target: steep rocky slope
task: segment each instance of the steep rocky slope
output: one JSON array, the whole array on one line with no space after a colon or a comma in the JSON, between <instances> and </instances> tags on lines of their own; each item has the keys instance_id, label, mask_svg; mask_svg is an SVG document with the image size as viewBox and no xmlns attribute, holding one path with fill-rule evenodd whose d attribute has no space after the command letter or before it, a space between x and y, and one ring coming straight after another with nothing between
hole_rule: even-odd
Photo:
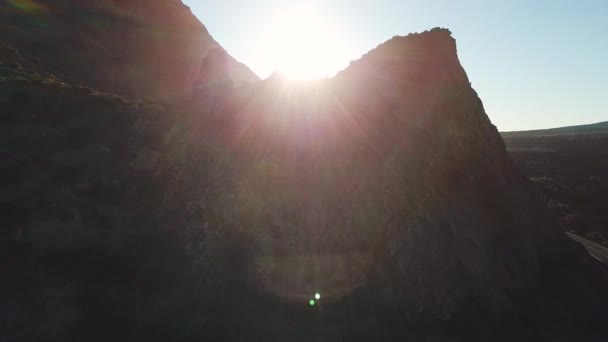
<instances>
[{"instance_id":1,"label":"steep rocky slope","mask_svg":"<svg viewBox=\"0 0 608 342\"><path fill-rule=\"evenodd\" d=\"M16 341L139 339L160 340L215 336L209 329L224 320L221 303L214 299L218 287L203 286L211 275L216 283L223 284L224 276L209 266L203 274L192 273L193 261L188 251L196 240L190 232L208 238L203 227L203 222L215 222L192 201L213 201L209 162L213 148L199 149L189 133L192 117L179 109L155 100L128 101L121 97L70 84L51 74L22 67L28 63L12 50L12 64L0 63L0 180L3 191L0 197L0 268L5 279L0 286L0 338ZM227 246L220 231L208 245ZM230 263L209 258L217 267L236 270ZM232 250L225 246L222 251L226 256ZM212 178L220 185L222 175Z\"/></svg>"},{"instance_id":2,"label":"steep rocky slope","mask_svg":"<svg viewBox=\"0 0 608 342\"><path fill-rule=\"evenodd\" d=\"M593 301L605 299L596 283L605 282L605 272L591 264L588 256L559 233L556 223L546 208L546 201L515 168L495 127L490 122L457 57L455 41L447 30L436 29L422 34L393 38L353 63L336 77L319 83L288 88L279 77L267 81L235 117L234 155L244 155L236 168L243 179L234 196L236 209L228 214L250 224L248 232L252 237L260 286L284 298L303 300L317 289L328 294L327 300L339 300L356 293L388 311L390 307L407 317L458 320L473 311L504 318L512 333L531 338L537 334L561 338L588 324L587 317L565 326L552 326L565 312L598 309ZM486 338L495 337L497 326L485 321L485 327L468 326ZM584 287L589 297L572 299L555 296L555 289L580 292ZM508 322L519 314L535 323ZM526 305L532 302L543 302L544 309ZM551 268L557 265L563 269L556 273Z\"/></svg>"},{"instance_id":3,"label":"steep rocky slope","mask_svg":"<svg viewBox=\"0 0 608 342\"><path fill-rule=\"evenodd\" d=\"M98 1L55 0L24 1L0 1L0 42L14 46L25 56L33 57L47 70L51 70L67 81L132 98L154 97L174 100L191 96L192 85L197 77L204 57L209 50L221 47L211 36L207 30L180 0L162 1L129 0L125 1L104 0ZM229 66L230 73L236 84L256 82L258 78L249 68L230 57Z\"/></svg>"},{"instance_id":4,"label":"steep rocky slope","mask_svg":"<svg viewBox=\"0 0 608 342\"><path fill-rule=\"evenodd\" d=\"M539 341L604 340L606 270L558 232L543 199L513 165L458 60L455 42L448 30L438 30L394 38L368 53L332 79L289 86L278 76L249 88L227 89L184 105L167 105L154 99L135 102L74 84L56 76L53 70L7 46L0 68L1 175L3 191L0 204L3 219L0 266L8 276L1 286L0 331L7 340L286 340ZM317 291L322 297L313 307L307 303Z\"/></svg>"}]
</instances>

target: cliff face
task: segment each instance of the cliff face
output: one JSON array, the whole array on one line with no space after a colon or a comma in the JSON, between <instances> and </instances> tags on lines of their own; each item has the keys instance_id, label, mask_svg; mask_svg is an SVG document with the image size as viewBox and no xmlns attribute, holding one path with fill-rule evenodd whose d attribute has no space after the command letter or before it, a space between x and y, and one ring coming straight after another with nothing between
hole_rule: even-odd
<instances>
[{"instance_id":1,"label":"cliff face","mask_svg":"<svg viewBox=\"0 0 608 342\"><path fill-rule=\"evenodd\" d=\"M588 267L589 257L557 231L557 223L547 208L545 199L515 167L496 128L491 123L458 60L456 43L448 30L434 29L428 32L393 38L370 52L338 75L329 86L347 119L332 125L343 129L349 120L356 122L356 129L366 131L358 140L369 146L365 161L354 168L370 176L366 182L375 202L383 221L377 221L383 236L378 254L379 266L372 273L372 288L390 301L419 312L454 318L471 306L499 315L527 315L529 297L520 297L521 293L534 293L546 310L537 310L534 320L550 322L560 321L558 312L585 311L584 306L592 307L605 298L594 282L606 282L605 270ZM585 288L594 295L585 298L571 299L552 297L557 289ZM543 336L561 336L560 328L544 328ZM565 308L577 302L583 306ZM557 273L553 267L562 267Z\"/></svg>"},{"instance_id":2,"label":"cliff face","mask_svg":"<svg viewBox=\"0 0 608 342\"><path fill-rule=\"evenodd\" d=\"M231 155L240 157L232 166L239 180L230 193L225 215L242 224L249 237L257 275L252 284L290 301L303 301L317 290L324 294L325 303L359 296L387 310L396 310L409 317L457 320L473 311L482 316L525 315L538 323L558 321L554 312L595 310L594 297L567 299L553 297L556 290L583 288L602 299L601 290L591 283L605 281L605 271L586 269L590 257L559 233L544 200L514 166L497 131L491 123L458 60L455 41L448 30L436 29L429 32L394 38L368 53L334 78L305 85L288 87L278 76L265 81L232 118L234 126ZM550 336L571 333L577 329L565 326L548 328L540 333ZM527 324L512 324L517 334L535 334ZM530 314L528 303L538 300L546 308ZM491 324L477 331L490 339ZM554 265L562 265L563 271L555 272Z\"/></svg>"},{"instance_id":3,"label":"cliff face","mask_svg":"<svg viewBox=\"0 0 608 342\"><path fill-rule=\"evenodd\" d=\"M0 237L1 266L11 277L0 285L2 334L13 340L267 340L305 340L568 341L582 336L600 341L605 317L605 269L558 233L542 199L515 169L458 60L455 42L448 30L436 29L429 32L394 38L368 53L333 79L289 86L278 76L246 89L213 91L190 104L168 106L150 99L136 102L73 84L55 75L54 69L9 46L0 48L0 125L1 212L4 220ZM98 12L121 18L134 9L98 0ZM152 9L143 10L152 23L173 22L171 14L157 19ZM322 296L315 307L307 303L317 291ZM119 78L125 85L144 78ZM180 4L166 1L166 7L183 9ZM76 51L68 58L90 58Z\"/></svg>"},{"instance_id":4,"label":"cliff face","mask_svg":"<svg viewBox=\"0 0 608 342\"><path fill-rule=\"evenodd\" d=\"M457 57L455 41L447 30L436 29L422 34L393 38L354 63L336 79L339 97L349 113L377 133L371 135L374 147L368 162L369 174L378 174L378 186L384 189L380 195L391 207L381 209L389 219L381 228L384 240L381 262L391 274L380 282L388 294L405 299L408 306L449 316L467 300L491 301L493 306L508 305L507 293L511 289L528 286L538 277L540 259L559 244L559 239L545 210L541 198L531 191L528 183L513 166L496 129L490 122Z\"/></svg>"},{"instance_id":5,"label":"cliff face","mask_svg":"<svg viewBox=\"0 0 608 342\"><path fill-rule=\"evenodd\" d=\"M89 1L62 0L58 1L9 1L0 3L0 41L15 47L25 56L36 58L43 66L68 81L112 93L132 98L150 97L168 99L181 99L191 96L192 86L200 69L202 61L209 50L221 47L211 36L205 28L181 1L140 1L136 0L120 1L109 0ZM230 75L237 84L256 82L258 78L249 68L230 57L229 66Z\"/></svg>"}]
</instances>

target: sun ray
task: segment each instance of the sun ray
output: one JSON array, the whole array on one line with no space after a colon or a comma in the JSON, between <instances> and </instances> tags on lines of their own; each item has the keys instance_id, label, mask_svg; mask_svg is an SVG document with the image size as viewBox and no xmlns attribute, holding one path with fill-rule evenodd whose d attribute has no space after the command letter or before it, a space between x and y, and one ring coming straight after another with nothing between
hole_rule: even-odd
<instances>
[{"instance_id":1,"label":"sun ray","mask_svg":"<svg viewBox=\"0 0 608 342\"><path fill-rule=\"evenodd\" d=\"M345 67L349 60L344 38L333 23L322 16L320 12L308 7L293 7L277 10L267 21L258 37L261 42L259 46L259 60L263 62L267 69L278 70L292 80L302 80L319 79L324 77L331 76L341 69Z\"/></svg>"}]
</instances>

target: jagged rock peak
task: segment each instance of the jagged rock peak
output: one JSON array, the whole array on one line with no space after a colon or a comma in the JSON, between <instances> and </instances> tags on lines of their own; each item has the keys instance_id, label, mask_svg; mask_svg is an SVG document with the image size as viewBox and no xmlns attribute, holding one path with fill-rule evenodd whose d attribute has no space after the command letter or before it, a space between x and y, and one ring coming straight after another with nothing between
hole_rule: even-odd
<instances>
[{"instance_id":1,"label":"jagged rock peak","mask_svg":"<svg viewBox=\"0 0 608 342\"><path fill-rule=\"evenodd\" d=\"M466 77L466 74L462 68L458 59L456 43L449 29L441 28L435 28L430 30L419 33L412 33L405 36L395 36L363 55L358 59L351 62L349 67L339 73L338 77L351 72L356 73L362 69L370 68L375 72L381 72L388 67L400 64L416 63L426 65L435 64L436 68L436 73L443 74L445 70L458 71L461 77ZM402 77L398 73L395 77ZM373 73L369 69L368 74Z\"/></svg>"},{"instance_id":2,"label":"jagged rock peak","mask_svg":"<svg viewBox=\"0 0 608 342\"><path fill-rule=\"evenodd\" d=\"M259 224L260 236L252 239L253 252L261 261L259 271L272 280L263 285L276 293L294 281L304 288L317 286L328 290L349 289L340 295L347 296L354 283L368 290L377 302L396 303L413 315L419 312L448 319L474 304L501 314L510 310L513 289L523 291L533 287L543 276L543 265L563 255L581 261L582 254L571 249L555 229L542 197L538 195L509 159L502 140L486 114L459 61L455 41L447 29L434 29L423 33L393 38L362 57L325 84L318 95L311 92L272 92L248 105L235 119L244 129L240 132L234 153L246 151L251 164L240 165L253 183L282 184L269 190L255 189L247 200L273 211L273 219ZM295 264L307 265L315 257L325 258L327 264L308 268L271 268L271 259L256 248L266 235L277 236L275 246L282 246L288 238L301 250L276 249L291 257ZM258 172L259 160L272 167L281 178ZM342 263L346 254L349 265L339 273L328 265ZM254 222L255 216L230 216L244 222ZM289 229L274 222L290 222ZM310 246L310 235L320 240ZM283 203L285 207L279 208L272 203ZM316 284L306 283L317 276Z\"/></svg>"},{"instance_id":3,"label":"jagged rock peak","mask_svg":"<svg viewBox=\"0 0 608 342\"><path fill-rule=\"evenodd\" d=\"M432 29L421 32L414 32L404 36L400 36L398 35L394 36L386 42L378 46L389 44L407 43L408 41L419 40L424 40L428 43L441 44L446 44L455 47L455 40L452 35L452 33L449 29L437 27Z\"/></svg>"}]
</instances>

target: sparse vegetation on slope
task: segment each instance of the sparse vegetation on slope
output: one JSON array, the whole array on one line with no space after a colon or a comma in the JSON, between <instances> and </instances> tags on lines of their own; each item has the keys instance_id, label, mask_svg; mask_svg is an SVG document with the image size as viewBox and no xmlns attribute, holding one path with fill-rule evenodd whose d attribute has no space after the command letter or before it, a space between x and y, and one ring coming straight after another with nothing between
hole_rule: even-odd
<instances>
[{"instance_id":1,"label":"sparse vegetation on slope","mask_svg":"<svg viewBox=\"0 0 608 342\"><path fill-rule=\"evenodd\" d=\"M183 139L185 116L169 110L165 104L152 100L132 102L116 96L69 84L54 76L42 76L31 70L0 64L0 105L2 109L0 143L2 194L0 198L0 211L2 215L1 267L5 276L1 286L0 324L3 338L14 340L77 340L136 339L145 338L162 340L207 335L220 318L200 317L200 313L221 312L221 307L213 295L213 288L200 286L208 274L195 274L186 242L187 215L192 212L187 196L189 187L195 186L194 172L188 174L188 179L181 178L189 166L205 158L203 154L194 159ZM201 175L198 185L205 189L205 177ZM196 165L196 171L204 173L206 166ZM207 220L204 215L197 215L201 225ZM205 199L199 192L198 200Z\"/></svg>"},{"instance_id":2,"label":"sparse vegetation on slope","mask_svg":"<svg viewBox=\"0 0 608 342\"><path fill-rule=\"evenodd\" d=\"M153 97L174 100L182 100L190 97L192 84L200 68L202 61L209 50L222 47L210 36L207 30L180 0L162 0L146 1L130 0L124 1L104 0L83 2L78 0L40 0L33 2L36 6L17 6L21 1L0 1L0 41L14 46L24 55L37 57L45 69L71 83L80 84L102 91L117 94L129 98ZM229 64L230 76L237 84L257 82L257 75L230 56Z\"/></svg>"}]
</instances>

